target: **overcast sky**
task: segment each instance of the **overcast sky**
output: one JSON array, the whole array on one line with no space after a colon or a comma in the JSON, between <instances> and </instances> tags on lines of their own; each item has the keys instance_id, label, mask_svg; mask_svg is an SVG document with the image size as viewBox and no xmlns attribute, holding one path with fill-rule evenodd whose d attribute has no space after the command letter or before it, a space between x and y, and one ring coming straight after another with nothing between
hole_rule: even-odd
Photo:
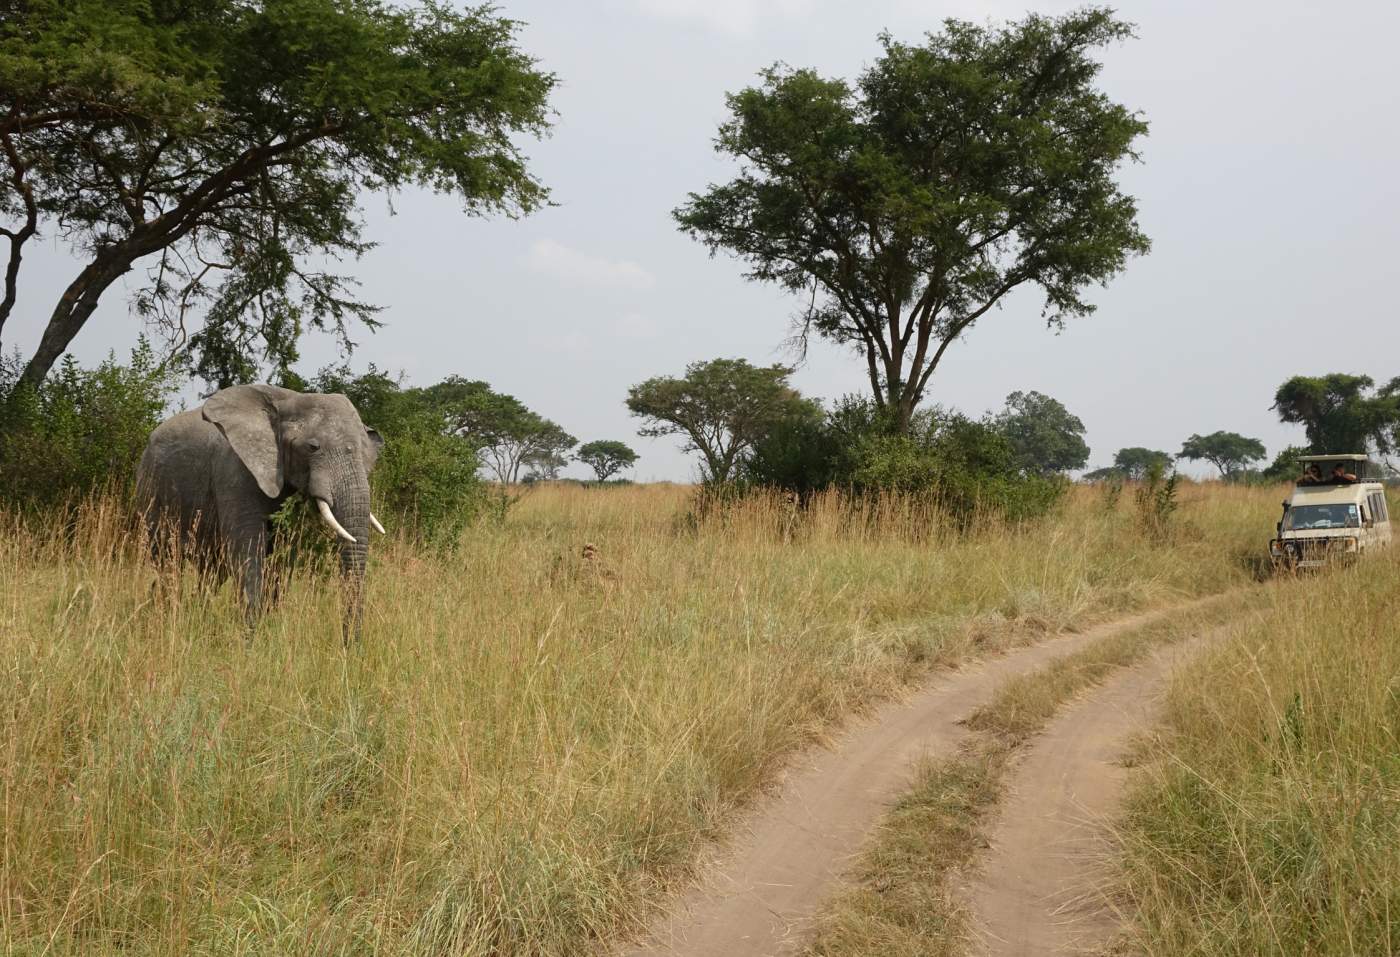
<instances>
[{"instance_id":1,"label":"overcast sky","mask_svg":"<svg viewBox=\"0 0 1400 957\"><path fill-rule=\"evenodd\" d=\"M1121 172L1154 249L1091 298L1100 310L1057 335L1045 329L1034 290L1015 296L948 351L928 399L979 416L1015 390L1038 390L1062 400L1086 424L1092 466L1107 464L1120 446L1141 445L1176 452L1187 434L1225 429L1261 438L1271 451L1301 439L1301 430L1280 425L1269 408L1274 388L1293 373L1362 372L1383 381L1400 373L1400 325L1392 296L1400 237L1400 188L1397 184L1400 4L1392 2L1163 0L1119 3L1119 13L1138 25L1139 39L1106 52L1102 88L1149 120L1142 162ZM380 245L353 267L367 299L384 307L385 329L362 340L353 362L404 372L412 384L428 384L450 374L484 379L564 426L581 440L620 437L642 453L635 478L688 480L695 467L674 439L640 439L623 403L628 385L703 358L742 357L759 364L791 359L781 348L798 304L777 290L745 281L735 260L716 258L676 230L669 213L689 192L725 178L731 167L711 149L724 98L776 60L851 78L877 54L880 30L914 42L949 16L981 20L1066 11L1076 4L894 0L502 0L503 13L524 22L519 43L560 78L553 134L528 148L534 171L553 190L556 206L521 221L468 219L450 197L418 194L366 199L367 235ZM50 236L31 256L5 346L31 350L53 301L77 268ZM794 379L803 393L828 399L866 389L860 359L817 344ZM74 345L84 363L130 347L139 327L116 286ZM325 342L306 344L307 372L336 358Z\"/></svg>"}]
</instances>

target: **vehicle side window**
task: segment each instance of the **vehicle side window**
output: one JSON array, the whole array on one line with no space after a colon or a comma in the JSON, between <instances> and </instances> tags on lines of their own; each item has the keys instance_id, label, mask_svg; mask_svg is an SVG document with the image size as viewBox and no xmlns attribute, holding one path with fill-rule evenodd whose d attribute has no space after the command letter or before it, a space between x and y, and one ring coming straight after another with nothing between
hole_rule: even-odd
<instances>
[{"instance_id":1,"label":"vehicle side window","mask_svg":"<svg viewBox=\"0 0 1400 957\"><path fill-rule=\"evenodd\" d=\"M1376 501L1375 512L1379 521L1388 521L1388 505L1384 493L1373 493Z\"/></svg>"}]
</instances>

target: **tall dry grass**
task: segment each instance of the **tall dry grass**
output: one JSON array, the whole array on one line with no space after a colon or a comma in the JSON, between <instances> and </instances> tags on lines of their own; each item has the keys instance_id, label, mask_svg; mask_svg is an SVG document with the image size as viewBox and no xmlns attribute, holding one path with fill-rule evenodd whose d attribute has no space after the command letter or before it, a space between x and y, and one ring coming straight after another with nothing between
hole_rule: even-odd
<instances>
[{"instance_id":1,"label":"tall dry grass","mask_svg":"<svg viewBox=\"0 0 1400 957\"><path fill-rule=\"evenodd\" d=\"M1139 533L1127 502L1110 512L1097 492L1078 489L1053 517L1020 529L985 521L961 535L908 501L887 500L856 509L827 496L799 515L779 498L754 498L692 522L688 489L661 486L610 489L542 488L527 494L502 525L473 528L455 555L424 554L392 541L372 552L364 643L342 650L335 583L300 573L249 641L230 589L205 594L190 577L159 598L124 511L113 499L90 502L73 523L35 525L0 516L0 936L11 954L575 954L635 926L789 753L822 737L839 720L944 663L1008 641L1244 582L1275 518L1277 494L1216 487L1187 488L1174 542L1158 544Z\"/></svg>"},{"instance_id":2,"label":"tall dry grass","mask_svg":"<svg viewBox=\"0 0 1400 957\"><path fill-rule=\"evenodd\" d=\"M1133 951L1151 955L1368 955L1400 954L1400 548L1334 573L1302 579L1289 588L1271 589L1270 605L1225 642L1199 658L1174 683L1168 701L1167 737L1150 752L1136 783L1126 827L1123 893L1133 924Z\"/></svg>"}]
</instances>

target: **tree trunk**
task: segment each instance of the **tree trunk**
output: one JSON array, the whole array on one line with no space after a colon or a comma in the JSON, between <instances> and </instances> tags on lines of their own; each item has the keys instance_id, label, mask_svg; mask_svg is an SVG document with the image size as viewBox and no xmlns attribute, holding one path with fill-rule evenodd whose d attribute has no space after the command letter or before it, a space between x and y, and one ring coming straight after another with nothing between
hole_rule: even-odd
<instances>
[{"instance_id":1,"label":"tree trunk","mask_svg":"<svg viewBox=\"0 0 1400 957\"><path fill-rule=\"evenodd\" d=\"M110 255L100 255L86 267L65 291L53 312L38 347L23 371L20 382L38 388L59 358L66 352L72 341L95 310L102 295L108 287L130 269L132 259Z\"/></svg>"}]
</instances>

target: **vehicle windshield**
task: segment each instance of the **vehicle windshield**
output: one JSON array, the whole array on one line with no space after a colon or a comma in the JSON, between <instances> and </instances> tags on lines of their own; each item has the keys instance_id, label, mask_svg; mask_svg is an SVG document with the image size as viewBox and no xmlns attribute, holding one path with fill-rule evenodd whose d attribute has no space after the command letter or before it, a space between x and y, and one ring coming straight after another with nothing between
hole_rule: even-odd
<instances>
[{"instance_id":1,"label":"vehicle windshield","mask_svg":"<svg viewBox=\"0 0 1400 957\"><path fill-rule=\"evenodd\" d=\"M1360 526L1359 507L1353 503L1349 504L1301 505L1292 507L1288 512L1284 525L1285 530L1332 529Z\"/></svg>"}]
</instances>

